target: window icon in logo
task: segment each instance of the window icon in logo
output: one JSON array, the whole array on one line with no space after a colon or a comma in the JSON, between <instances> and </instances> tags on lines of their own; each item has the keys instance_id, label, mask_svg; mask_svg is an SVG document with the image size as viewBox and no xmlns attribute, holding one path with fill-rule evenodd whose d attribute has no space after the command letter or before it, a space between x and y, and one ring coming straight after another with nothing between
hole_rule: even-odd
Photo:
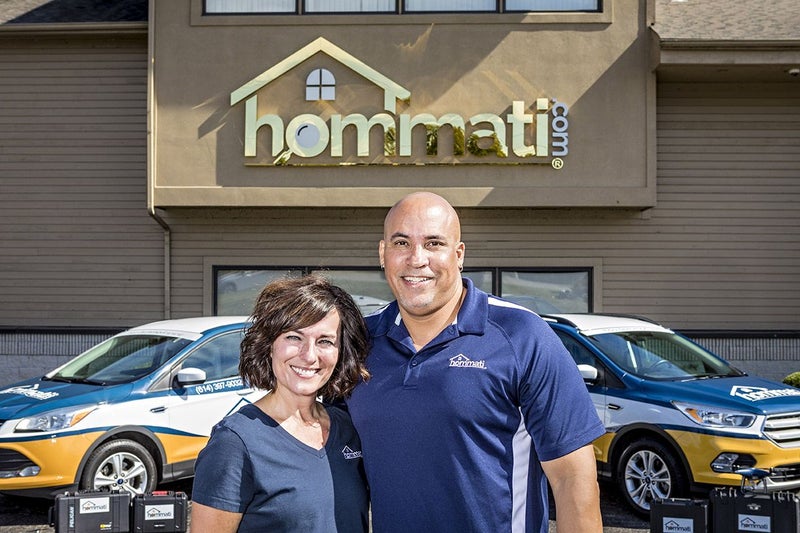
<instances>
[{"instance_id":1,"label":"window icon in logo","mask_svg":"<svg viewBox=\"0 0 800 533\"><path fill-rule=\"evenodd\" d=\"M308 76L306 80L306 101L313 101L320 100L331 101L335 100L335 77L328 69L319 68L312 71Z\"/></svg>"}]
</instances>

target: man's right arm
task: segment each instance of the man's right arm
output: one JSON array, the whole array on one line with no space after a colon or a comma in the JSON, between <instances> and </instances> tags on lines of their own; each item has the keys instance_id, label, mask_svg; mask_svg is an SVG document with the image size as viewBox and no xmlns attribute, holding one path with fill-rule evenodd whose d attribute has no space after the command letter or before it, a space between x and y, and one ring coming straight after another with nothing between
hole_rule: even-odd
<instances>
[{"instance_id":1,"label":"man's right arm","mask_svg":"<svg viewBox=\"0 0 800 533\"><path fill-rule=\"evenodd\" d=\"M602 533L603 529L600 508L599 490L593 446L589 444L559 458L541 463L552 489L556 510L556 527L558 533Z\"/></svg>"}]
</instances>

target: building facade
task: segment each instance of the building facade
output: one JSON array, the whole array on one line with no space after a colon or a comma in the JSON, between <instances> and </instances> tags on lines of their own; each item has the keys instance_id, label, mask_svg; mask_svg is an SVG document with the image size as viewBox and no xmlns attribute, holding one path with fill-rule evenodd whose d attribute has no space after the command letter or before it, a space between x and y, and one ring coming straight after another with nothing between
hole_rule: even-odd
<instances>
[{"instance_id":1,"label":"building facade","mask_svg":"<svg viewBox=\"0 0 800 533\"><path fill-rule=\"evenodd\" d=\"M641 0L514 2L475 1L407 2L172 0L161 2L52 2L18 0L0 27L0 88L0 188L0 300L0 355L13 370L6 383L42 371L116 330L148 321L206 314L248 314L254 295L267 279L288 273L322 271L355 295L366 310L390 299L378 267L377 246L386 209L407 192L427 189L447 197L460 213L466 250L465 273L485 289L540 311L587 311L642 314L694 337L746 370L778 379L800 368L800 28L800 7L787 0L768 0L755 15L736 2Z\"/></svg>"}]
</instances>

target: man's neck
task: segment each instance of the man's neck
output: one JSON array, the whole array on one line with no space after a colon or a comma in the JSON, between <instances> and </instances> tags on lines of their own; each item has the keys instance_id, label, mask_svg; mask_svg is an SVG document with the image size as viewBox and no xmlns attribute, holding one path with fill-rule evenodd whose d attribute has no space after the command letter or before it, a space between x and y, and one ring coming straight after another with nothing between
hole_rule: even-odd
<instances>
[{"instance_id":1,"label":"man's neck","mask_svg":"<svg viewBox=\"0 0 800 533\"><path fill-rule=\"evenodd\" d=\"M402 319L410 335L415 348L418 351L439 335L443 330L455 321L466 294L466 287L461 286L458 297L453 299L440 309L429 315L412 315L400 310Z\"/></svg>"}]
</instances>

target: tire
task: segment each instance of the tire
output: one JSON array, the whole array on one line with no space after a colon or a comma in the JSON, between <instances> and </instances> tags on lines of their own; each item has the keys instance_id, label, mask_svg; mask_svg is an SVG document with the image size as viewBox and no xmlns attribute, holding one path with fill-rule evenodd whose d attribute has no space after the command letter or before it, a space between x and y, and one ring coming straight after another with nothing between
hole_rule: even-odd
<instances>
[{"instance_id":1,"label":"tire","mask_svg":"<svg viewBox=\"0 0 800 533\"><path fill-rule=\"evenodd\" d=\"M682 497L686 494L688 489L687 478L679 461L667 446L656 440L646 438L631 443L623 452L617 466L616 479L618 486L625 501L637 515L645 518L649 517L651 503L656 499Z\"/></svg>"},{"instance_id":2,"label":"tire","mask_svg":"<svg viewBox=\"0 0 800 533\"><path fill-rule=\"evenodd\" d=\"M125 490L133 495L152 492L156 487L158 479L155 461L146 448L135 441L124 439L108 441L100 446L90 455L82 474L80 484L81 490Z\"/></svg>"}]
</instances>

